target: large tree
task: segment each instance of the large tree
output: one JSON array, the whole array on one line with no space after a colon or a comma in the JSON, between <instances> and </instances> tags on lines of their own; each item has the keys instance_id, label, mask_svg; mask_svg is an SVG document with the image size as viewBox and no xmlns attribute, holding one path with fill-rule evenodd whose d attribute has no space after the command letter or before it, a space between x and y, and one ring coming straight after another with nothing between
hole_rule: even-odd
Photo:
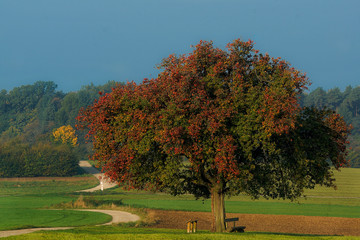
<instances>
[{"instance_id":1,"label":"large tree","mask_svg":"<svg viewBox=\"0 0 360 240\"><path fill-rule=\"evenodd\" d=\"M215 230L220 232L225 230L225 213L224 196L245 193L255 197L285 198L294 199L302 195L304 188L313 188L316 183L334 186L331 164L338 168L346 163L346 140L349 129L342 118L332 112L311 108L301 109L298 103L298 98L308 83L307 77L279 58L272 58L267 54L263 55L254 50L252 41L235 40L227 46L227 50L216 49L211 42L202 41L194 47L191 53L179 56L171 55L162 62L159 67L162 71L156 79L145 80L140 84L130 83L113 89L111 93L104 95L91 106L82 110L78 118L80 127L89 129L88 137L93 141L94 151L93 158L99 161L107 175L122 186L140 189L149 189L177 194L191 193L198 197L211 198Z\"/></svg>"}]
</instances>

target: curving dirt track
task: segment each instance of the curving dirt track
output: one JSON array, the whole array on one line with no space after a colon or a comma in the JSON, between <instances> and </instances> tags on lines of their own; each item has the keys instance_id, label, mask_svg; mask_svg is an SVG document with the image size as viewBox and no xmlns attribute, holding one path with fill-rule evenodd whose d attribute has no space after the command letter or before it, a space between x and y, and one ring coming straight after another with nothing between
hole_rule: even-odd
<instances>
[{"instance_id":1,"label":"curving dirt track","mask_svg":"<svg viewBox=\"0 0 360 240\"><path fill-rule=\"evenodd\" d=\"M109 225L119 223L130 222L134 222L140 220L140 217L136 215L127 212L114 210L107 210L87 209L84 209L76 211L88 211L99 212L107 214L112 216L112 220L109 222L101 225ZM6 237L10 236L19 235L30 233L37 231L44 230L58 230L71 229L75 227L57 227L55 228L42 228L22 229L18 230L0 231L0 238L2 237Z\"/></svg>"},{"instance_id":2,"label":"curving dirt track","mask_svg":"<svg viewBox=\"0 0 360 240\"><path fill-rule=\"evenodd\" d=\"M303 216L273 215L251 214L238 214L228 213L226 216L230 218L238 217L240 222L235 225L240 226L246 226L245 231L265 232L288 233L304 234L325 235L335 235L356 236L360 236L360 218L321 217ZM190 220L198 220L198 230L210 230L212 223L212 217L211 213L197 212L166 211L162 210L147 210L150 216L157 221L157 224L150 227L161 228L186 229L186 223Z\"/></svg>"},{"instance_id":3,"label":"curving dirt track","mask_svg":"<svg viewBox=\"0 0 360 240\"><path fill-rule=\"evenodd\" d=\"M99 172L96 168L92 167L87 161L80 161L79 165L88 173L92 174L102 183L95 187L90 189L82 190L80 191L85 192L91 192L101 190L101 188L105 189L110 188L116 186L116 183L113 183L107 179L105 179L103 174ZM112 221L102 225L109 225L114 223L133 222L140 220L139 216L126 212L114 210L107 210L87 209L77 210L80 211L88 211L101 212L112 216ZM40 228L24 229L5 231L0 231L0 237L5 237L24 234L42 230L55 230L70 229L74 227L58 227L56 228ZM25 181L29 180L29 178L25 179L20 179ZM54 179L53 177L48 179ZM64 179L63 177L58 179ZM45 178L40 178L43 179Z\"/></svg>"}]
</instances>

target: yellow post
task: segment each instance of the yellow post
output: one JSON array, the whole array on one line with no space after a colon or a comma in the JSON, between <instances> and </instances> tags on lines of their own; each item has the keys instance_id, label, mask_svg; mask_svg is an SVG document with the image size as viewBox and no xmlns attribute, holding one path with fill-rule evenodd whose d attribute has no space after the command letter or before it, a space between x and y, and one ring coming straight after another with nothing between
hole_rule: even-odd
<instances>
[{"instance_id":1,"label":"yellow post","mask_svg":"<svg viewBox=\"0 0 360 240\"><path fill-rule=\"evenodd\" d=\"M187 233L191 233L192 229L192 225L191 227L192 224L192 222L190 219L187 223Z\"/></svg>"},{"instance_id":2,"label":"yellow post","mask_svg":"<svg viewBox=\"0 0 360 240\"><path fill-rule=\"evenodd\" d=\"M194 233L197 232L197 220L193 221L193 231Z\"/></svg>"}]
</instances>

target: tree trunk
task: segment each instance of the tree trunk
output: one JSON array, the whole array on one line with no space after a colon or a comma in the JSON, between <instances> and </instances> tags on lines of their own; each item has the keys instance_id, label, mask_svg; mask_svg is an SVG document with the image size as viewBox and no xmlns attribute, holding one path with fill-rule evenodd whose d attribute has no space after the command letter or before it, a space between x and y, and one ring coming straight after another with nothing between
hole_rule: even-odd
<instances>
[{"instance_id":1,"label":"tree trunk","mask_svg":"<svg viewBox=\"0 0 360 240\"><path fill-rule=\"evenodd\" d=\"M226 230L225 223L225 206L224 195L223 190L221 186L216 186L211 189L211 202L213 218L213 223L212 230L216 232L223 232Z\"/></svg>"}]
</instances>

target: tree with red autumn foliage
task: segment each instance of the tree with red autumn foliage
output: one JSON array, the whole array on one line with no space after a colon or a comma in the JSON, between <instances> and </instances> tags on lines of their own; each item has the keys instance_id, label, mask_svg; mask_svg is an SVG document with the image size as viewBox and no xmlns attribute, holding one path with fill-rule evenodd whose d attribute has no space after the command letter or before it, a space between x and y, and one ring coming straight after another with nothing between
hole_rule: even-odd
<instances>
[{"instance_id":1,"label":"tree with red autumn foliage","mask_svg":"<svg viewBox=\"0 0 360 240\"><path fill-rule=\"evenodd\" d=\"M308 80L304 74L293 68L285 61L254 50L252 41L235 40L227 46L227 50L222 50L214 47L212 42L201 41L189 54L179 56L171 55L163 61L159 68L163 70L156 79L145 80L140 84L130 83L114 88L112 92L104 95L91 106L81 111L78 119L80 128L89 129L88 136L92 141L94 148L93 159L98 160L107 176L125 187L168 192L175 195L189 193L193 194L197 197L211 198L214 218L214 230L221 232L225 230L225 210L224 197L244 193L256 197L294 199L302 195L304 188L312 188L317 184L334 186L332 165L337 169L346 164L346 145L349 128L340 116L330 111L310 108L302 109L298 103L299 96L306 88Z\"/></svg>"}]
</instances>

